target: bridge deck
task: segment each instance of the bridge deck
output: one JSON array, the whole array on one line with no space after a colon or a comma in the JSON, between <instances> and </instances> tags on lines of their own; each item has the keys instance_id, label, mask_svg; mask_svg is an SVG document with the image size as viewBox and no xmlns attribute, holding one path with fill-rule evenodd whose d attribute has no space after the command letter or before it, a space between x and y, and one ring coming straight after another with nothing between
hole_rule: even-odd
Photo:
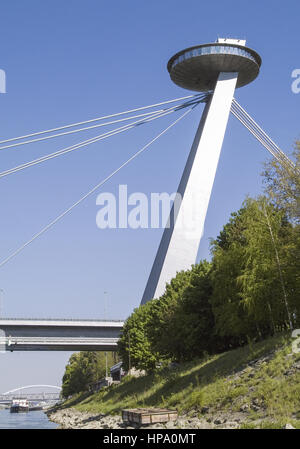
<instances>
[{"instance_id":1,"label":"bridge deck","mask_svg":"<svg viewBox=\"0 0 300 449\"><path fill-rule=\"evenodd\" d=\"M117 342L124 324L123 321L99 320L61 320L53 319L49 320L43 319L0 319L0 347L8 351L73 351L84 350L113 351L117 349Z\"/></svg>"}]
</instances>

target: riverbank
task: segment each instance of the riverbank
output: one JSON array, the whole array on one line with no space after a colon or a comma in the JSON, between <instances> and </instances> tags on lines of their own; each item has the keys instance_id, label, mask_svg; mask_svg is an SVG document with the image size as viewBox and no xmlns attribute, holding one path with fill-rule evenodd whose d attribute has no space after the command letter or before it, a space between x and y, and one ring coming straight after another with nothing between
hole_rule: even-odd
<instances>
[{"instance_id":1,"label":"riverbank","mask_svg":"<svg viewBox=\"0 0 300 449\"><path fill-rule=\"evenodd\" d=\"M97 414L97 415L86 412L82 412L72 409L60 410L48 414L49 420L57 424L59 429L158 429L228 429L253 428L261 429L265 427L264 420L260 419L249 423L248 419L240 413L232 414L220 414L214 417L200 418L196 414L182 415L175 421L170 421L166 423L141 426L132 424L126 424L122 422L121 416L105 415ZM287 429L291 429L295 428L292 424L288 423L281 428Z\"/></svg>"},{"instance_id":2,"label":"riverbank","mask_svg":"<svg viewBox=\"0 0 300 449\"><path fill-rule=\"evenodd\" d=\"M49 419L58 424L60 429L134 429L138 428L153 429L202 429L223 428L227 428L231 429L238 428L243 424L243 417L237 414L234 416L221 416L217 417L213 420L209 418L208 419L199 418L197 414L183 415L179 417L176 421L170 421L166 423L141 426L123 423L120 415L108 415L94 414L86 412L81 412L75 409L71 408L70 409L58 410L49 414Z\"/></svg>"},{"instance_id":3,"label":"riverbank","mask_svg":"<svg viewBox=\"0 0 300 449\"><path fill-rule=\"evenodd\" d=\"M266 340L220 354L182 364L175 369L164 369L152 374L138 378L126 377L120 384L105 388L95 394L83 393L74 396L51 412L50 419L64 428L99 428L110 429L132 427L124 425L121 421L121 410L128 408L148 408L155 407L177 409L179 417L177 422L171 422L164 425L156 425L151 428L283 428L287 425L300 429L300 354L292 351L291 335L281 334Z\"/></svg>"}]
</instances>

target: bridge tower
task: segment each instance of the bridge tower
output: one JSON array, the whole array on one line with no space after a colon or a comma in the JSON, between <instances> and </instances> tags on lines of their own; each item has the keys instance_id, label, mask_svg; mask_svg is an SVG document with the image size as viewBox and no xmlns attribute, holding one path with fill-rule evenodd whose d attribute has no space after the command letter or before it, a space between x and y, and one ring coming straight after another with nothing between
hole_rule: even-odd
<instances>
[{"instance_id":1,"label":"bridge tower","mask_svg":"<svg viewBox=\"0 0 300 449\"><path fill-rule=\"evenodd\" d=\"M193 91L208 92L208 99L201 118L182 176L178 189L181 199L180 206L175 201L170 214L168 225L164 231L141 302L142 305L151 299L160 297L164 292L166 284L175 276L178 271L190 269L191 265L195 263L200 242L203 232L205 219L230 110L235 89L243 86L253 81L257 77L261 64L261 58L255 51L245 46L246 40L226 39L219 38L217 42L191 47L176 53L169 61L167 67L173 82L179 86Z\"/></svg>"}]
</instances>

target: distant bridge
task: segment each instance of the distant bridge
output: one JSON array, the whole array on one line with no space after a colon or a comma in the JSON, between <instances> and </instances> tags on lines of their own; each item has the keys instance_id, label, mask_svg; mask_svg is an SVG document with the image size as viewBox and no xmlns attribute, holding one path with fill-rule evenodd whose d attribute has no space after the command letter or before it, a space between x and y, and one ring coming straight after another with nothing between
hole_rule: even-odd
<instances>
[{"instance_id":1,"label":"distant bridge","mask_svg":"<svg viewBox=\"0 0 300 449\"><path fill-rule=\"evenodd\" d=\"M0 395L0 402L5 404L9 403L14 399L27 399L30 401L52 401L60 399L60 395L61 387L57 386L50 385L46 385L30 385L16 388L1 394ZM17 393L23 390L29 389L32 388L50 388L58 390L57 392L50 392L28 393Z\"/></svg>"},{"instance_id":2,"label":"distant bridge","mask_svg":"<svg viewBox=\"0 0 300 449\"><path fill-rule=\"evenodd\" d=\"M0 345L7 351L81 351L85 350L90 351L115 351L117 348L117 343L124 323L123 321L103 320L74 320L66 319L62 320L52 319L0 319Z\"/></svg>"},{"instance_id":3,"label":"distant bridge","mask_svg":"<svg viewBox=\"0 0 300 449\"><path fill-rule=\"evenodd\" d=\"M57 401L60 399L60 395L56 393L34 393L30 394L22 393L24 394L20 394L0 395L0 403L4 404L8 404L12 402L13 399L26 399L30 401Z\"/></svg>"}]
</instances>

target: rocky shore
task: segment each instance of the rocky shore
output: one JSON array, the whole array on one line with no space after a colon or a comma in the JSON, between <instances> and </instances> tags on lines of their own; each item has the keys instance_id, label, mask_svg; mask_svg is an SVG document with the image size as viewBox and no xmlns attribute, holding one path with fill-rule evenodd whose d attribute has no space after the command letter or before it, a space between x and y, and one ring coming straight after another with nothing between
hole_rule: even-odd
<instances>
[{"instance_id":1,"label":"rocky shore","mask_svg":"<svg viewBox=\"0 0 300 449\"><path fill-rule=\"evenodd\" d=\"M154 429L211 429L215 428L226 429L232 429L239 428L245 420L244 414L238 414L227 416L215 416L214 418L207 416L207 418L200 418L196 415L182 415L175 421L168 421L170 422L143 426L135 426L132 424L124 424L120 415L114 415L116 416L97 414L97 415L86 412L81 412L73 408L69 408L46 413L49 419L58 424L60 429L133 429L137 428Z\"/></svg>"}]
</instances>

